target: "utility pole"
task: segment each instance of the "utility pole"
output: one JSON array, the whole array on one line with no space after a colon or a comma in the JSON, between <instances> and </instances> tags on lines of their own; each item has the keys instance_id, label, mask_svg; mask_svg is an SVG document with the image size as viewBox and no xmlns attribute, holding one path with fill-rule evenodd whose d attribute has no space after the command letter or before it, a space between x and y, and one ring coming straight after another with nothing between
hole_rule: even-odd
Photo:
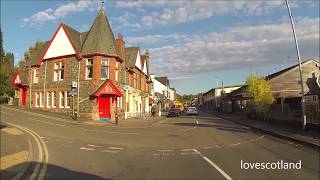
<instances>
[{"instance_id":1,"label":"utility pole","mask_svg":"<svg viewBox=\"0 0 320 180\"><path fill-rule=\"evenodd\" d=\"M302 69L301 65L300 54L299 50L298 41L296 35L295 28L292 15L288 1L289 0L285 0L287 7L290 20L292 28L294 38L295 42L296 50L298 58L299 68L300 77L301 93L301 102L302 114L303 130L307 129L306 128L306 114L305 105L304 88L302 74Z\"/></svg>"}]
</instances>

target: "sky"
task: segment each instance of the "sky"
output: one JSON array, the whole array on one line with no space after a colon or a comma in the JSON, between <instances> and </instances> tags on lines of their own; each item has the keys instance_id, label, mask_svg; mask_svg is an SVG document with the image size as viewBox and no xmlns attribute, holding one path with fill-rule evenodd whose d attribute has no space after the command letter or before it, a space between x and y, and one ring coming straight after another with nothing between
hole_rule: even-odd
<instances>
[{"instance_id":1,"label":"sky","mask_svg":"<svg viewBox=\"0 0 320 180\"><path fill-rule=\"evenodd\" d=\"M192 1L183 0L171 1L158 0L154 1L105 1L103 5L115 36L120 32L124 35L126 47L139 46L143 53L148 49L151 56L151 72L157 76L167 76L170 80L170 86L176 89L178 94L194 94L204 92L221 85L223 81L224 86L244 84L246 77L253 72L263 77L297 63L297 58L291 26L286 5L284 0L259 0L234 1L230 0ZM50 40L59 24L63 22L81 32L88 31L101 6L100 1L79 0L75 1L27 1L3 0L1 4L1 27L3 34L4 51L14 53L16 63L23 58L23 54L38 40L43 41ZM288 0L292 11L302 60L313 57L319 57L319 0Z\"/></svg>"}]
</instances>

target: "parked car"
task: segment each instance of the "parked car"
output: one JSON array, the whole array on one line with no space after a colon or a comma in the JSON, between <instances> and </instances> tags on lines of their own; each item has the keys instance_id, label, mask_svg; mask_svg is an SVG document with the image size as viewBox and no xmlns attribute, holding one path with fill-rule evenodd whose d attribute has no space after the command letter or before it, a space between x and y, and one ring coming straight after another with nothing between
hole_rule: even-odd
<instances>
[{"instance_id":1,"label":"parked car","mask_svg":"<svg viewBox=\"0 0 320 180\"><path fill-rule=\"evenodd\" d=\"M177 108L170 108L168 112L168 115L166 116L171 117L175 117L180 115L180 110Z\"/></svg>"},{"instance_id":2,"label":"parked car","mask_svg":"<svg viewBox=\"0 0 320 180\"><path fill-rule=\"evenodd\" d=\"M187 116L188 115L197 115L198 113L197 108L195 107L187 107L185 112Z\"/></svg>"}]
</instances>

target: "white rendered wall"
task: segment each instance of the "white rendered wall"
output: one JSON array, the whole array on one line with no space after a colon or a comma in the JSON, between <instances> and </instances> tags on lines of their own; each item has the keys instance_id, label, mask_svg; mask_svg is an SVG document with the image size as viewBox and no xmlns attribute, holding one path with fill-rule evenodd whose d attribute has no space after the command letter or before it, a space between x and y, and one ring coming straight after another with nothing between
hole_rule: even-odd
<instances>
[{"instance_id":1,"label":"white rendered wall","mask_svg":"<svg viewBox=\"0 0 320 180\"><path fill-rule=\"evenodd\" d=\"M75 54L76 53L64 30L63 31L63 27L61 26L58 31L56 35L46 53L43 59L45 59L62 56Z\"/></svg>"}]
</instances>

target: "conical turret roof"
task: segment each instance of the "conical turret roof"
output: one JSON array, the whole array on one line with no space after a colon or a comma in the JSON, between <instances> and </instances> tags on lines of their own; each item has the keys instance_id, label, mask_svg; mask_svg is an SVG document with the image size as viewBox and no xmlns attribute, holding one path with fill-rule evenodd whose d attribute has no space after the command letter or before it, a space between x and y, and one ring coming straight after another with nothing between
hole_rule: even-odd
<instances>
[{"instance_id":1,"label":"conical turret roof","mask_svg":"<svg viewBox=\"0 0 320 180\"><path fill-rule=\"evenodd\" d=\"M90 53L101 53L114 56L118 56L119 55L114 36L110 25L103 9L100 9L100 10L97 16L94 21L93 25L91 27L90 31L89 31L82 47L81 53L83 54Z\"/></svg>"}]
</instances>

